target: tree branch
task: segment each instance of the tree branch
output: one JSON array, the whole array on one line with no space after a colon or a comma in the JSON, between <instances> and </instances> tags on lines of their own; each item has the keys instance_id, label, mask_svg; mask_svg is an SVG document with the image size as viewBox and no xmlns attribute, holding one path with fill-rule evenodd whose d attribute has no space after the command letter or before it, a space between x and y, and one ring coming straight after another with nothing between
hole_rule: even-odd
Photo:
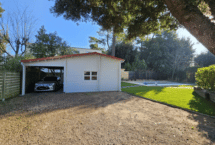
<instances>
[{"instance_id":1,"label":"tree branch","mask_svg":"<svg viewBox=\"0 0 215 145\"><path fill-rule=\"evenodd\" d=\"M191 5L186 5L186 2L178 0L163 0L174 17L177 18L180 23L200 42L213 54L215 55L215 25L210 19L203 15L203 14L198 8ZM188 7L192 8L192 11L186 10L188 9L185 10L186 7Z\"/></svg>"}]
</instances>

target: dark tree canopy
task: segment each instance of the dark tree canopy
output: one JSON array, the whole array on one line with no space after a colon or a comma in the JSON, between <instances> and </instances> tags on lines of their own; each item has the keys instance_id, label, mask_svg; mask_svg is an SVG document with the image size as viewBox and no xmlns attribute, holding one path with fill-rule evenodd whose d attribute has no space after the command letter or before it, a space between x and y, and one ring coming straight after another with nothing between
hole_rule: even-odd
<instances>
[{"instance_id":1,"label":"dark tree canopy","mask_svg":"<svg viewBox=\"0 0 215 145\"><path fill-rule=\"evenodd\" d=\"M51 33L47 33L45 28L43 25L38 32L39 33L35 36L36 38L36 42L30 45L29 44L30 51L36 58L49 57L55 56L58 55L62 55L71 54L75 51L74 50L70 48L66 41L63 41L63 39L57 35L57 32Z\"/></svg>"},{"instance_id":2,"label":"dark tree canopy","mask_svg":"<svg viewBox=\"0 0 215 145\"><path fill-rule=\"evenodd\" d=\"M208 67L210 65L215 64L215 57L212 53L208 52L206 53L202 53L196 57L195 58L195 62L197 66L204 67Z\"/></svg>"},{"instance_id":3,"label":"dark tree canopy","mask_svg":"<svg viewBox=\"0 0 215 145\"><path fill-rule=\"evenodd\" d=\"M123 29L126 28L128 29L128 38L134 38L138 36L144 36L153 32L159 31L159 28L164 29L176 29L178 25L177 20L171 16L169 12L165 13L167 8L162 1L150 1L142 0L144 1L131 0L127 1L111 0L103 0L99 1L95 0L84 0L86 1L78 0L55 0L55 6L51 8L51 12L58 16L63 15L66 20L71 20L76 22L81 21L91 21L95 22L99 25L104 29L109 30L114 27L116 33L123 32Z\"/></svg>"},{"instance_id":4,"label":"dark tree canopy","mask_svg":"<svg viewBox=\"0 0 215 145\"><path fill-rule=\"evenodd\" d=\"M192 45L193 45L189 39L185 39L183 38L181 39L177 38L177 34L174 32L169 32L165 31L161 33L163 34L154 36L156 38L150 38L149 40L143 41L142 47L140 49L140 59L144 59L146 61L148 69L150 69L155 71L160 74L159 75L159 76L164 78L165 79L171 76L172 76L172 80L173 79L176 73L180 71L182 71L189 67L191 61L193 57L194 49L193 51Z\"/></svg>"},{"instance_id":5,"label":"dark tree canopy","mask_svg":"<svg viewBox=\"0 0 215 145\"><path fill-rule=\"evenodd\" d=\"M126 1L118 0L55 0L55 5L51 8L51 12L58 16L63 15L65 19L75 21L75 22L82 21L91 21L95 22L99 25L108 30L114 27L115 33L122 32L125 27L128 31L127 39L144 36L151 33L155 33L163 29L166 30L175 30L182 25L206 47L209 51L215 55L215 27L214 23L210 19L205 16L205 13L210 13L211 16L215 16L215 0L128 0Z\"/></svg>"}]
</instances>

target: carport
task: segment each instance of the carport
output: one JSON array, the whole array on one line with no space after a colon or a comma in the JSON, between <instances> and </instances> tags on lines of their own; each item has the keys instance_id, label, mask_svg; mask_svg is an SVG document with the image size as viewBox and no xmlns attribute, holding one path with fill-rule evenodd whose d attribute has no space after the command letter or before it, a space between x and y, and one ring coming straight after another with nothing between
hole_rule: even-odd
<instances>
[{"instance_id":1,"label":"carport","mask_svg":"<svg viewBox=\"0 0 215 145\"><path fill-rule=\"evenodd\" d=\"M52 68L60 68L64 70L63 77L63 81L64 83L63 88L63 92L67 93L88 92L112 91L121 91L121 65L124 61L123 59L108 55L95 52L91 53L74 54L68 55L43 58L25 60L21 60L23 66L22 95L25 95L26 67L31 66L31 67Z\"/></svg>"},{"instance_id":2,"label":"carport","mask_svg":"<svg viewBox=\"0 0 215 145\"><path fill-rule=\"evenodd\" d=\"M36 62L35 59L29 60L28 61L22 60L21 63L23 67L22 82L22 95L26 95L25 94L26 89L25 91L26 80L26 67L36 67L42 69L46 69L51 70L49 69L59 70L60 78L61 76L63 83L64 81L64 70L65 62L61 59L57 57L50 57L43 60L43 58L36 59L38 60ZM46 74L50 74L49 72ZM64 90L64 86L63 84L63 88ZM40 74L41 73L37 74L40 75Z\"/></svg>"},{"instance_id":3,"label":"carport","mask_svg":"<svg viewBox=\"0 0 215 145\"><path fill-rule=\"evenodd\" d=\"M25 89L25 93L30 93L34 92L35 84L36 83L43 81L44 77L47 77L56 76L61 78L60 84L61 86L59 89L59 87L54 91L58 91L59 90L64 91L61 88L63 85L63 77L64 79L63 75L64 71L63 73L64 68L62 67L57 67L41 66L26 66L26 70L25 85L26 85Z\"/></svg>"}]
</instances>

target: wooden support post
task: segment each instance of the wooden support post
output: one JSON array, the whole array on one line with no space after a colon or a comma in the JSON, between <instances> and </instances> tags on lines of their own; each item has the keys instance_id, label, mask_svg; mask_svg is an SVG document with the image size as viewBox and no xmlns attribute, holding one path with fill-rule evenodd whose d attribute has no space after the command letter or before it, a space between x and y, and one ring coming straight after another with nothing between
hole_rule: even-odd
<instances>
[{"instance_id":1,"label":"wooden support post","mask_svg":"<svg viewBox=\"0 0 215 145\"><path fill-rule=\"evenodd\" d=\"M25 95L25 86L26 72L26 67L27 66L23 65L23 71L22 84L22 95Z\"/></svg>"}]
</instances>

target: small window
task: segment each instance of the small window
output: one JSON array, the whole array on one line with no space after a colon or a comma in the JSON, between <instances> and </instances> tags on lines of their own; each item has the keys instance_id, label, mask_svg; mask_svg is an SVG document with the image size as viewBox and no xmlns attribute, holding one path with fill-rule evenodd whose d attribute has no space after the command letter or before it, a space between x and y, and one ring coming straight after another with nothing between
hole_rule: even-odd
<instances>
[{"instance_id":1,"label":"small window","mask_svg":"<svg viewBox=\"0 0 215 145\"><path fill-rule=\"evenodd\" d=\"M84 80L90 80L90 76L86 76L85 75Z\"/></svg>"},{"instance_id":2,"label":"small window","mask_svg":"<svg viewBox=\"0 0 215 145\"><path fill-rule=\"evenodd\" d=\"M93 71L93 72L88 71L84 71L84 80L97 80L97 72Z\"/></svg>"},{"instance_id":3,"label":"small window","mask_svg":"<svg viewBox=\"0 0 215 145\"><path fill-rule=\"evenodd\" d=\"M97 72L91 72L92 74L92 80L97 80Z\"/></svg>"},{"instance_id":4,"label":"small window","mask_svg":"<svg viewBox=\"0 0 215 145\"><path fill-rule=\"evenodd\" d=\"M85 70L84 75L90 75L90 72L86 71Z\"/></svg>"},{"instance_id":5,"label":"small window","mask_svg":"<svg viewBox=\"0 0 215 145\"><path fill-rule=\"evenodd\" d=\"M84 80L90 80L90 72L89 71L85 71L84 74Z\"/></svg>"},{"instance_id":6,"label":"small window","mask_svg":"<svg viewBox=\"0 0 215 145\"><path fill-rule=\"evenodd\" d=\"M97 72L92 72L92 75L97 75Z\"/></svg>"},{"instance_id":7,"label":"small window","mask_svg":"<svg viewBox=\"0 0 215 145\"><path fill-rule=\"evenodd\" d=\"M92 80L97 80L97 76L92 76Z\"/></svg>"}]
</instances>

